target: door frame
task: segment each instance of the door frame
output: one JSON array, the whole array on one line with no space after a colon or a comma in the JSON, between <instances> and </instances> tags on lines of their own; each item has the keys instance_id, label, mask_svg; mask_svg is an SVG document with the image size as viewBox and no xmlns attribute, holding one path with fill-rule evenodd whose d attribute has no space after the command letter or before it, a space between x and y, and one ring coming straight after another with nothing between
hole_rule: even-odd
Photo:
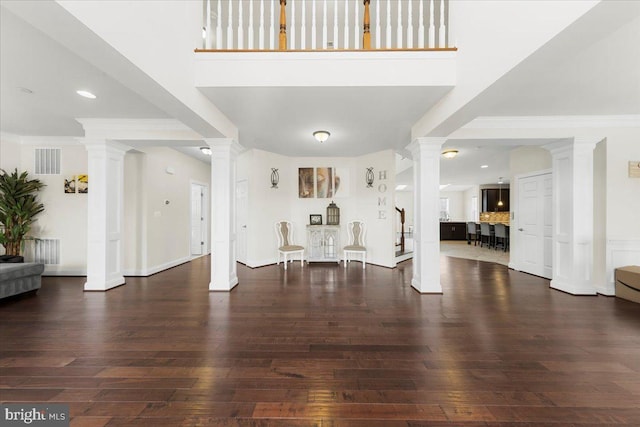
<instances>
[{"instance_id":1,"label":"door frame","mask_svg":"<svg viewBox=\"0 0 640 427\"><path fill-rule=\"evenodd\" d=\"M519 180L548 174L553 178L553 173L552 168L519 174L514 176L514 181L510 186L510 233L509 237L510 255L510 259L508 267L521 272L521 259L522 253L521 242L519 238L518 225L520 209L519 202ZM545 257L543 252L543 261ZM549 208L553 209L553 205Z\"/></svg>"},{"instance_id":2,"label":"door frame","mask_svg":"<svg viewBox=\"0 0 640 427\"><path fill-rule=\"evenodd\" d=\"M191 259L193 259L205 256L211 253L209 241L210 232L209 209L209 184L207 183L191 179L189 182L189 245L188 252ZM202 197L202 217L204 218L203 223L203 250L201 255L193 255L191 249L192 245L191 238L191 232L193 225L192 221L193 217L191 210L192 204L192 189L194 185L203 186L204 194Z\"/></svg>"}]
</instances>

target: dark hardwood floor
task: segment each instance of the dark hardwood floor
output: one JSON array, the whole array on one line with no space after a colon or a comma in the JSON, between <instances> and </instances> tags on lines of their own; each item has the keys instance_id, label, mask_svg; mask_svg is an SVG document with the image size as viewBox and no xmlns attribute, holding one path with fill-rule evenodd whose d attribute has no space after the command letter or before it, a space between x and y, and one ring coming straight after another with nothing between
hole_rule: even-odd
<instances>
[{"instance_id":1,"label":"dark hardwood floor","mask_svg":"<svg viewBox=\"0 0 640 427\"><path fill-rule=\"evenodd\" d=\"M360 426L364 427L453 426L573 426L640 425L640 305L608 297L575 297L549 289L547 280L512 271L501 265L442 257L443 295L420 295L410 287L411 261L404 262L393 270L369 265L364 272L358 262L345 269L335 264L292 265L285 274L281 264L253 270L239 266L240 285L230 293L208 293L209 258L200 259L148 278L127 278L127 285L104 293L83 293L83 278L44 278L40 294L0 303L0 401L69 403L73 426Z\"/></svg>"}]
</instances>

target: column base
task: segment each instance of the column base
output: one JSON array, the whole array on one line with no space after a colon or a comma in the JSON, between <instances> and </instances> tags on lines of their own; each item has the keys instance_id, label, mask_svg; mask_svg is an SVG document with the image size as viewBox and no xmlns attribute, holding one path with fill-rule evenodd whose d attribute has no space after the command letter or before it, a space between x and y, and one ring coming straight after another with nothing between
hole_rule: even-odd
<instances>
[{"instance_id":1,"label":"column base","mask_svg":"<svg viewBox=\"0 0 640 427\"><path fill-rule=\"evenodd\" d=\"M574 295L579 295L590 296L597 295L596 291L591 283L578 283L576 284L565 281L555 279L550 282L550 287L557 290Z\"/></svg>"},{"instance_id":2,"label":"column base","mask_svg":"<svg viewBox=\"0 0 640 427\"><path fill-rule=\"evenodd\" d=\"M96 280L89 280L85 283L84 287L84 291L106 291L125 284L125 280L124 276L118 276L106 281Z\"/></svg>"},{"instance_id":3,"label":"column base","mask_svg":"<svg viewBox=\"0 0 640 427\"><path fill-rule=\"evenodd\" d=\"M426 289L422 287L421 281L414 278L411 282L411 286L417 291L421 294L442 294L442 288L440 283L435 283L430 286Z\"/></svg>"},{"instance_id":4,"label":"column base","mask_svg":"<svg viewBox=\"0 0 640 427\"><path fill-rule=\"evenodd\" d=\"M234 287L238 285L239 282L237 277L233 277L229 282L228 285L224 286L217 285L212 282L210 282L209 287L209 291L212 292L226 292L231 291Z\"/></svg>"}]
</instances>

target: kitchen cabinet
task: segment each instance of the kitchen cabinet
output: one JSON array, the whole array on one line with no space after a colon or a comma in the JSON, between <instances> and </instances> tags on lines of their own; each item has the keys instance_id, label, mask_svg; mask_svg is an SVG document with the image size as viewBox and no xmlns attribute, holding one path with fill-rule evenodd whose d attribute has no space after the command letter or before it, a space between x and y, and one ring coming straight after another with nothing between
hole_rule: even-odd
<instances>
[{"instance_id":1,"label":"kitchen cabinet","mask_svg":"<svg viewBox=\"0 0 640 427\"><path fill-rule=\"evenodd\" d=\"M466 223L462 222L440 222L440 240L466 240Z\"/></svg>"},{"instance_id":2,"label":"kitchen cabinet","mask_svg":"<svg viewBox=\"0 0 640 427\"><path fill-rule=\"evenodd\" d=\"M509 195L509 187L505 187L501 189L482 189L482 212L507 212L510 210ZM498 206L498 202L502 200L504 206Z\"/></svg>"}]
</instances>

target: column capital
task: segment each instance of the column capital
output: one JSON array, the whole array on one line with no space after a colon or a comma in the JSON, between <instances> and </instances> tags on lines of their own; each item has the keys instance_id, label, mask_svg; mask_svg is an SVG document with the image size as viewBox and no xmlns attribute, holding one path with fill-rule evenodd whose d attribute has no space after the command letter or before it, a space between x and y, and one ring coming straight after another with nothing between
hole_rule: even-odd
<instances>
[{"instance_id":1,"label":"column capital","mask_svg":"<svg viewBox=\"0 0 640 427\"><path fill-rule=\"evenodd\" d=\"M100 150L103 148L111 150L116 152L120 152L123 154L132 149L131 147L115 141L104 138L92 138L80 137L75 139L81 144L84 145L87 151L95 151Z\"/></svg>"},{"instance_id":2,"label":"column capital","mask_svg":"<svg viewBox=\"0 0 640 427\"><path fill-rule=\"evenodd\" d=\"M212 150L212 153L224 153L228 152L235 156L236 156L246 149L243 147L232 138L205 138L204 141Z\"/></svg>"},{"instance_id":3,"label":"column capital","mask_svg":"<svg viewBox=\"0 0 640 427\"><path fill-rule=\"evenodd\" d=\"M602 141L606 137L598 136L592 137L580 137L568 138L564 139L548 144L544 145L543 148L547 149L552 154L576 148L589 149L593 150L598 142Z\"/></svg>"},{"instance_id":4,"label":"column capital","mask_svg":"<svg viewBox=\"0 0 640 427\"><path fill-rule=\"evenodd\" d=\"M438 150L439 151L448 138L444 137L420 137L415 139L408 145L406 147L412 154L419 153L423 150L430 150L428 151Z\"/></svg>"}]
</instances>

